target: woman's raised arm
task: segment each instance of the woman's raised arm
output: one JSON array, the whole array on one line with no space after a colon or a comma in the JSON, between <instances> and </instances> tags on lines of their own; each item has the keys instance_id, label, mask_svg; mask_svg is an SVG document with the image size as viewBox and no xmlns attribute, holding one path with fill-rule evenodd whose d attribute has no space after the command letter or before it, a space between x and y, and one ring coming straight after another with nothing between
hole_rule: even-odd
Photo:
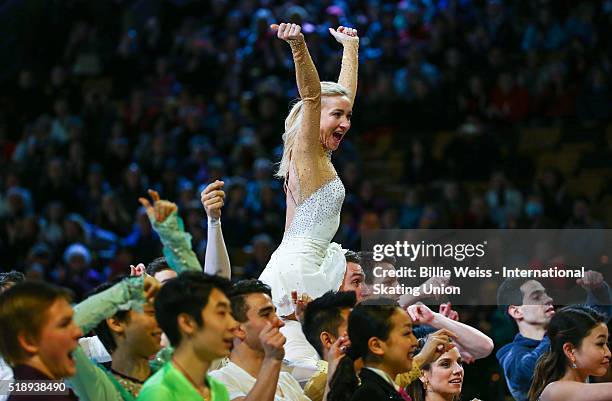
<instances>
[{"instance_id":1,"label":"woman's raised arm","mask_svg":"<svg viewBox=\"0 0 612 401\"><path fill-rule=\"evenodd\" d=\"M348 90L350 94L351 104L354 104L358 82L358 54L359 40L356 29L341 26L336 30L329 28L330 33L343 47L343 54L340 74L338 82Z\"/></svg>"},{"instance_id":2,"label":"woman's raised arm","mask_svg":"<svg viewBox=\"0 0 612 401\"><path fill-rule=\"evenodd\" d=\"M296 24L288 24L282 23L279 25L275 24L271 25L271 29L277 31L277 36L288 43L291 47L293 57L295 65L296 76L296 80L300 96L303 103L302 120L296 148L294 150L294 156L304 156L322 153L322 149L319 136L320 132L321 88L319 76L308 50L300 26Z\"/></svg>"}]
</instances>

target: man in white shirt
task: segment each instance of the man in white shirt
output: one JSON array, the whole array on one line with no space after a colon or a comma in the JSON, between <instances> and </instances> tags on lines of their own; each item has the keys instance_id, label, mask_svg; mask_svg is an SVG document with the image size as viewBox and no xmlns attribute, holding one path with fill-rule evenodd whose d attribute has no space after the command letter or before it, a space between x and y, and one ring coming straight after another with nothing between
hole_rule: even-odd
<instances>
[{"instance_id":1,"label":"man in white shirt","mask_svg":"<svg viewBox=\"0 0 612 401\"><path fill-rule=\"evenodd\" d=\"M285 337L279 330L284 324L277 314L271 299L271 292L270 287L258 280L244 280L235 284L231 293L232 312L239 325L234 334L233 346L230 356L230 362L224 367L209 374L224 384L228 390L230 401L283 401L287 400L308 401L299 384L289 373L281 371L284 354Z\"/></svg>"}]
</instances>

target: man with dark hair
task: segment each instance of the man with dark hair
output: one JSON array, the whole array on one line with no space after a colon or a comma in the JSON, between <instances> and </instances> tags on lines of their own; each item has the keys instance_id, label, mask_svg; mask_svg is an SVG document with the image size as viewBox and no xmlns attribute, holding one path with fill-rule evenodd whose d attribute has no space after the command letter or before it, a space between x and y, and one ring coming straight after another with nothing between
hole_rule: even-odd
<instances>
[{"instance_id":1,"label":"man with dark hair","mask_svg":"<svg viewBox=\"0 0 612 401\"><path fill-rule=\"evenodd\" d=\"M356 302L356 296L353 291L341 292L334 292L330 291L309 303L305 308L302 328L308 341L316 350L322 359L318 364L319 369L304 386L304 393L313 401L323 401L328 378L327 363L323 362L328 360L330 349L339 337L347 335L348 323L348 317Z\"/></svg>"},{"instance_id":2,"label":"man with dark hair","mask_svg":"<svg viewBox=\"0 0 612 401\"><path fill-rule=\"evenodd\" d=\"M136 399L144 381L151 376L156 367L150 365L151 358L160 350L161 330L157 324L151 298L161 286L152 276L140 276L120 279L113 283L104 284L95 289L92 295L75 307L75 317L84 332L95 327L95 332L113 358L110 369L94 364L80 348L75 354L77 365L77 375L69 380L82 401L132 401Z\"/></svg>"},{"instance_id":3,"label":"man with dark hair","mask_svg":"<svg viewBox=\"0 0 612 401\"><path fill-rule=\"evenodd\" d=\"M504 373L508 387L513 397L518 401L527 401L535 366L540 356L549 349L550 341L546 335L546 330L551 319L555 312L552 298L548 295L545 287L538 281L527 278L508 278L500 285L497 292L497 304L507 316L516 322L519 332L512 342L499 349L496 355ZM601 273L590 270L577 283L587 291L587 298L586 303L595 307L609 315L611 300L609 287L604 281ZM608 305L604 309L596 305Z\"/></svg>"},{"instance_id":4,"label":"man with dark hair","mask_svg":"<svg viewBox=\"0 0 612 401\"><path fill-rule=\"evenodd\" d=\"M229 280L223 278L195 272L184 272L165 283L155 300L155 313L159 325L166 334L171 344L175 349L172 360L168 362L143 385L138 400L151 401L175 401L194 399L202 399L220 401L229 400L226 388L218 381L207 375L211 362L229 355L237 324L232 316L230 302L227 296L230 286Z\"/></svg>"},{"instance_id":5,"label":"man with dark hair","mask_svg":"<svg viewBox=\"0 0 612 401\"><path fill-rule=\"evenodd\" d=\"M374 261L374 252L360 252L361 265L365 275L365 285L369 287L369 296L381 296L376 293L380 293L380 289L394 288L400 286L400 283L394 275L386 274L381 273L395 270L396 259L393 257L386 257L379 261ZM388 295L387 297L391 298L396 301L399 301L400 297L399 295Z\"/></svg>"},{"instance_id":6,"label":"man with dark hair","mask_svg":"<svg viewBox=\"0 0 612 401\"><path fill-rule=\"evenodd\" d=\"M305 309L302 328L306 337L309 342L316 350L321 358L327 359L327 353L333 344L347 329L348 315L357 302L355 293L351 291L343 292L332 292L330 291L309 303Z\"/></svg>"},{"instance_id":7,"label":"man with dark hair","mask_svg":"<svg viewBox=\"0 0 612 401\"><path fill-rule=\"evenodd\" d=\"M73 311L70 304L72 297L68 290L42 282L24 282L15 285L0 294L0 355L12 366L15 380L60 380L75 374L76 368L72 354L78 346L78 339L83 333L73 319ZM66 395L45 396L46 400L76 400L74 393L70 392ZM17 396L13 392L8 400L38 400L36 396Z\"/></svg>"},{"instance_id":8,"label":"man with dark hair","mask_svg":"<svg viewBox=\"0 0 612 401\"><path fill-rule=\"evenodd\" d=\"M211 372L212 376L224 384L228 389L230 400L237 401L269 401L286 399L295 400L308 400L304 395L299 383L287 372L280 372L284 355L285 338L278 329L284 325L277 314L271 299L271 288L257 279L239 281L233 286L231 294L232 311L235 318L238 322L229 363L221 369Z\"/></svg>"},{"instance_id":9,"label":"man with dark hair","mask_svg":"<svg viewBox=\"0 0 612 401\"><path fill-rule=\"evenodd\" d=\"M369 289L365 282L365 276L361 265L362 261L359 253L347 250L345 254L346 264L346 268L342 284L339 291L354 291L357 297L357 303L369 296Z\"/></svg>"}]
</instances>

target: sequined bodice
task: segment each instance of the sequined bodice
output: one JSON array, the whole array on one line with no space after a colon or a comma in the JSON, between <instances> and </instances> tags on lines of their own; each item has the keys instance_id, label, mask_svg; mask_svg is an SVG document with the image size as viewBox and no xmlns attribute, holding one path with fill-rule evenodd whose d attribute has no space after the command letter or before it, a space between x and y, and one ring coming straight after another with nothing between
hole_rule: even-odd
<instances>
[{"instance_id":1,"label":"sequined bodice","mask_svg":"<svg viewBox=\"0 0 612 401\"><path fill-rule=\"evenodd\" d=\"M289 227L285 233L284 239L295 237L307 237L330 242L338 228L340 220L340 213L345 195L345 189L340 179L336 177L317 190L299 205L296 207L293 219Z\"/></svg>"}]
</instances>

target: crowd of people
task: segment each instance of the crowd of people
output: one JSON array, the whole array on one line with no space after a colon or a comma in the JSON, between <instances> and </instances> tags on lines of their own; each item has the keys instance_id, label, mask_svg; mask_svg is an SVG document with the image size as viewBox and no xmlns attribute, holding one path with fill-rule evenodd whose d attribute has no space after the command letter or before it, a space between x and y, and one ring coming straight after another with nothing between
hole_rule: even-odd
<instances>
[{"instance_id":1,"label":"crowd of people","mask_svg":"<svg viewBox=\"0 0 612 401\"><path fill-rule=\"evenodd\" d=\"M22 42L26 52L15 51L4 73L1 119L0 264L7 289L0 297L0 326L0 353L9 366L1 367L17 379L66 379L71 391L63 399L112 400L245 399L252 400L297 399L361 400L377 396L401 400L456 399L464 389L464 363L487 357L500 342L511 342L496 353L504 380L493 374L488 382L505 382L515 400L560 400L571 391L575 399L607 400L610 384L584 385L586 376L604 376L609 370L608 330L610 291L603 274L591 271L581 283L591 307L567 307L555 313L543 285L533 279L504 283L498 293L502 313L489 308L461 310L463 324L449 304L436 313L410 296L384 300L373 297L369 254L358 251L362 232L382 228L602 228L589 211L589 200L567 193L561 174L551 168L522 188L514 183L499 146L517 146L508 126L579 123L600 127L610 120L611 91L608 82L612 6L609 2L547 3L489 1L430 2L223 2L72 2L42 5L8 3L5 16L29 15L46 19L32 33L45 44ZM388 138L406 149L401 183L409 186L400 204L381 194L359 161ZM428 133L460 127L439 161L433 161ZM491 178L484 193L465 193L461 182ZM503 312L516 321L519 334L512 340L513 325L491 325ZM478 385L473 395L503 396ZM284 125L285 106L295 97ZM132 264L132 278L123 278Z\"/></svg>"}]
</instances>

